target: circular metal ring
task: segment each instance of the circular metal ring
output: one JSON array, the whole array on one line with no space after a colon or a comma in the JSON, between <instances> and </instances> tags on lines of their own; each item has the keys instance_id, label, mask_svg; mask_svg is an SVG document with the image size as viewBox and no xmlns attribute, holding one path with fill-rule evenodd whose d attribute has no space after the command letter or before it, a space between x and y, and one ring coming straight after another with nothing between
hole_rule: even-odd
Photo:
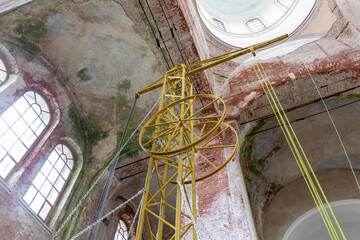
<instances>
[{"instance_id":1,"label":"circular metal ring","mask_svg":"<svg viewBox=\"0 0 360 240\"><path fill-rule=\"evenodd\" d=\"M164 155L178 153L185 151L206 139L210 135L215 131L216 131L225 118L226 112L226 107L224 101L219 97L209 94L198 94L181 99L165 106L146 122L140 133L139 140L140 146L146 151L155 155ZM216 120L216 124L204 134L196 134L193 129L194 125L204 125L211 120ZM202 99L206 100L206 98L212 100L198 110L194 110L194 104L197 99ZM213 110L214 105L222 113L220 114L209 116L208 110Z\"/></svg>"}]
</instances>

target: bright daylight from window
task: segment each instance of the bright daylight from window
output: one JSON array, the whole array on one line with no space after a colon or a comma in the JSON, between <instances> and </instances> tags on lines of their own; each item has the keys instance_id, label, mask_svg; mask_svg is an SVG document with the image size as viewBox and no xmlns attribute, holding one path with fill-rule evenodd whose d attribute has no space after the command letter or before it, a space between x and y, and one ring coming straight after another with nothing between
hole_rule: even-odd
<instances>
[{"instance_id":1,"label":"bright daylight from window","mask_svg":"<svg viewBox=\"0 0 360 240\"><path fill-rule=\"evenodd\" d=\"M7 77L7 71L5 66L2 60L0 58L0 85L6 81Z\"/></svg>"},{"instance_id":2,"label":"bright daylight from window","mask_svg":"<svg viewBox=\"0 0 360 240\"><path fill-rule=\"evenodd\" d=\"M21 97L3 113L0 115L0 176L5 179L15 166L23 157L48 124L50 120L50 114L48 106L44 99L38 94L32 91L27 92Z\"/></svg>"},{"instance_id":3,"label":"bright daylight from window","mask_svg":"<svg viewBox=\"0 0 360 240\"><path fill-rule=\"evenodd\" d=\"M117 227L116 233L114 239L115 240L127 240L128 236L128 231L125 223L123 222L125 221L120 220Z\"/></svg>"},{"instance_id":4,"label":"bright daylight from window","mask_svg":"<svg viewBox=\"0 0 360 240\"><path fill-rule=\"evenodd\" d=\"M24 200L30 207L41 219L45 220L49 213L51 209L55 204L69 176L74 165L73 157L69 148L64 145L61 144L57 145L43 165L41 169L33 181L32 184L23 198Z\"/></svg>"}]
</instances>

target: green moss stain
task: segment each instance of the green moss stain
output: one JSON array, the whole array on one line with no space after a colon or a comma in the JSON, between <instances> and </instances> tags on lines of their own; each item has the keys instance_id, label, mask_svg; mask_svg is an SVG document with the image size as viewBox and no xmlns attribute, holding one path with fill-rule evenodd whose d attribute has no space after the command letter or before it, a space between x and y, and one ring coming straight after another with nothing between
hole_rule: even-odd
<instances>
[{"instance_id":1,"label":"green moss stain","mask_svg":"<svg viewBox=\"0 0 360 240\"><path fill-rule=\"evenodd\" d=\"M128 144L124 147L120 155L123 158L132 158L138 156L138 155L141 150L141 146L140 148L138 140L139 138L139 131L136 131L136 132L133 137L129 140ZM129 128L125 136L124 143L125 144L128 140L130 136L133 132L135 129L135 127L129 127ZM119 131L117 134L117 142L119 146L122 137L124 133L123 131Z\"/></svg>"},{"instance_id":2,"label":"green moss stain","mask_svg":"<svg viewBox=\"0 0 360 240\"><path fill-rule=\"evenodd\" d=\"M131 83L130 79L126 78L125 78L121 80L120 81L117 85L117 89L122 92L125 93L129 92L128 91L131 87Z\"/></svg>"},{"instance_id":3,"label":"green moss stain","mask_svg":"<svg viewBox=\"0 0 360 240\"><path fill-rule=\"evenodd\" d=\"M253 155L253 151L254 147L255 137L254 133L258 132L264 125L266 122L265 120L261 120L249 131L242 144L240 150L240 163L243 167L243 165L246 160L249 171L255 174L256 175L260 175L263 170L265 169L266 160L274 153L281 149L280 148L279 146L275 146L265 157L258 159L256 159Z\"/></svg>"},{"instance_id":4,"label":"green moss stain","mask_svg":"<svg viewBox=\"0 0 360 240\"><path fill-rule=\"evenodd\" d=\"M22 45L28 50L34 53L39 53L42 51L41 50L36 44L41 41L41 40L44 36L46 34L47 30L46 26L44 22L34 17L28 17L23 20L19 22L15 28L15 32L20 35L19 40Z\"/></svg>"},{"instance_id":5,"label":"green moss stain","mask_svg":"<svg viewBox=\"0 0 360 240\"><path fill-rule=\"evenodd\" d=\"M71 124L73 133L75 138L80 142L84 143L87 149L87 154L91 154L92 147L96 145L100 140L108 136L108 132L102 130L101 126L96 122L94 117L90 115L82 117L78 116L74 108L70 108L68 112L68 118ZM84 158L88 157L89 156L84 156Z\"/></svg>"},{"instance_id":6,"label":"green moss stain","mask_svg":"<svg viewBox=\"0 0 360 240\"><path fill-rule=\"evenodd\" d=\"M255 135L252 134L256 133L259 130L265 125L266 121L264 120L260 120L248 133L243 142L240 149L240 161L241 165L244 161L244 160L249 158L252 154L254 141L255 139Z\"/></svg>"},{"instance_id":7,"label":"green moss stain","mask_svg":"<svg viewBox=\"0 0 360 240\"><path fill-rule=\"evenodd\" d=\"M360 99L360 94L349 94L346 96L350 99Z\"/></svg>"},{"instance_id":8,"label":"green moss stain","mask_svg":"<svg viewBox=\"0 0 360 240\"><path fill-rule=\"evenodd\" d=\"M121 158L132 158L138 156L139 152L143 150L142 149L139 143L139 130L137 130L134 135L129 141L128 143L122 151L120 155ZM151 139L154 128L149 128L150 130L149 132L145 131L143 137L143 142L149 141ZM127 132L124 140L124 144L126 143L130 136L135 130L136 128L132 126L130 126ZM121 139L123 135L123 131L119 131L117 134L117 140L119 146Z\"/></svg>"},{"instance_id":9,"label":"green moss stain","mask_svg":"<svg viewBox=\"0 0 360 240\"><path fill-rule=\"evenodd\" d=\"M88 72L88 69L86 68L82 68L77 74L76 76L78 77L80 81L88 81L92 79Z\"/></svg>"}]
</instances>

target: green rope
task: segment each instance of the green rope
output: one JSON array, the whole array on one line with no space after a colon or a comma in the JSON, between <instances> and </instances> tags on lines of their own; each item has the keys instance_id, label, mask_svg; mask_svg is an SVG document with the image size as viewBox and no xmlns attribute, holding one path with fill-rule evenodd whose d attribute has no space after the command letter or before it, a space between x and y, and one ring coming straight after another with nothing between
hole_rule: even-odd
<instances>
[{"instance_id":1,"label":"green rope","mask_svg":"<svg viewBox=\"0 0 360 240\"><path fill-rule=\"evenodd\" d=\"M312 75L309 70L304 63L303 64L307 71L314 85L321 100L325 108L333 126L340 142L345 154L346 158L348 162L352 172L355 180L360 191L360 186L359 182L357 178L354 170L352 164L345 147L339 133L331 115L325 102L320 92Z\"/></svg>"}]
</instances>

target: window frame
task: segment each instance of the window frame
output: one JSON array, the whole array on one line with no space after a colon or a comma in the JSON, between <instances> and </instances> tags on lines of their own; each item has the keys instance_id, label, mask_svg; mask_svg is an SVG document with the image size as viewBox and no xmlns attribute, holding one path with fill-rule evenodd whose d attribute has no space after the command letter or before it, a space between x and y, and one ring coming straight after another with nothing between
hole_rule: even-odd
<instances>
[{"instance_id":1,"label":"window frame","mask_svg":"<svg viewBox=\"0 0 360 240\"><path fill-rule=\"evenodd\" d=\"M23 166L27 159L33 152L34 148L40 147L39 142L43 139L44 135L48 132L50 128L54 123L54 116L53 118L54 112L53 107L51 103L44 93L36 88L28 88L21 92L21 93L18 97L13 100L11 104L7 106L4 110L0 112L0 116L9 109L9 108L13 106L16 101L17 101L22 97L28 92L34 92L34 94L37 94L41 96L47 105L48 109L49 117L50 115L49 121L45 127L35 140L27 150L26 152L19 160L10 171L5 178L4 178L0 176L0 180L6 184L17 171ZM21 141L19 137L17 141ZM14 123L19 119L19 118L14 121ZM6 150L7 154L10 152Z\"/></svg>"},{"instance_id":2,"label":"window frame","mask_svg":"<svg viewBox=\"0 0 360 240\"><path fill-rule=\"evenodd\" d=\"M261 18L260 16L255 16L257 17L254 17L246 21L245 24L249 30L250 32L250 34L256 34L261 32L267 29L268 28L264 22ZM249 26L248 24L251 22L255 21L257 20L265 27L260 30L256 31L253 32Z\"/></svg>"},{"instance_id":3,"label":"window frame","mask_svg":"<svg viewBox=\"0 0 360 240\"><path fill-rule=\"evenodd\" d=\"M0 86L4 85L7 81L9 78L10 73L9 72L9 68L6 63L6 61L2 57L0 54L0 65L2 62L2 66L3 65L5 70L2 70L0 67L0 70L1 72L5 72L6 76L5 76L4 80L1 80L0 78Z\"/></svg>"},{"instance_id":4,"label":"window frame","mask_svg":"<svg viewBox=\"0 0 360 240\"><path fill-rule=\"evenodd\" d=\"M225 23L221 20L217 18L213 17L212 18L212 24L218 29L222 31L227 32L227 29ZM219 26L220 24L221 26L221 27Z\"/></svg>"},{"instance_id":5,"label":"window frame","mask_svg":"<svg viewBox=\"0 0 360 240\"><path fill-rule=\"evenodd\" d=\"M49 153L32 179L31 183L27 186L25 193L21 196L21 200L27 209L39 220L46 225L48 224L48 223L51 219L52 215L57 208L58 203L61 201L68 186L72 179L77 167L77 160L74 153L75 152L71 145L62 141L59 141L55 146ZM72 158L70 159L73 161L73 165L62 188L60 192L58 192L58 195L47 214L46 218L44 220L40 215L40 213L44 204L48 202L46 196L44 202L40 208L38 213L34 213L36 212L29 206L32 204L28 204L24 198L26 194L31 187L34 187L33 182L37 176L40 172L42 168L48 160L50 156L55 150L58 145L66 146L69 150ZM49 195L51 190L54 188L55 190L55 185L56 179L54 183L54 184L51 185L51 188L48 194ZM36 193L31 201L32 202L36 196L36 195L41 192L35 188L37 192ZM58 173L58 178L63 176L59 173ZM46 175L44 182L48 179ZM67 166L66 162L64 166L64 167ZM58 153L60 158L61 154ZM50 171L48 175L49 177L50 173ZM52 167L55 169L55 166Z\"/></svg>"},{"instance_id":6,"label":"window frame","mask_svg":"<svg viewBox=\"0 0 360 240\"><path fill-rule=\"evenodd\" d=\"M129 231L128 227L126 223L126 221L121 218L117 221L117 222L114 238L112 239L117 240L125 240L129 239L130 234ZM123 229L121 224L122 222L125 227L126 228L124 232L127 233L128 237L127 238L122 234L121 233L119 230ZM119 227L120 225L120 229ZM119 239L120 238L122 239Z\"/></svg>"},{"instance_id":7,"label":"window frame","mask_svg":"<svg viewBox=\"0 0 360 240\"><path fill-rule=\"evenodd\" d=\"M286 10L286 11L290 9L292 5L295 1L295 0L274 0L274 2ZM284 1L285 1L289 2L289 6L288 7L283 4Z\"/></svg>"}]
</instances>

